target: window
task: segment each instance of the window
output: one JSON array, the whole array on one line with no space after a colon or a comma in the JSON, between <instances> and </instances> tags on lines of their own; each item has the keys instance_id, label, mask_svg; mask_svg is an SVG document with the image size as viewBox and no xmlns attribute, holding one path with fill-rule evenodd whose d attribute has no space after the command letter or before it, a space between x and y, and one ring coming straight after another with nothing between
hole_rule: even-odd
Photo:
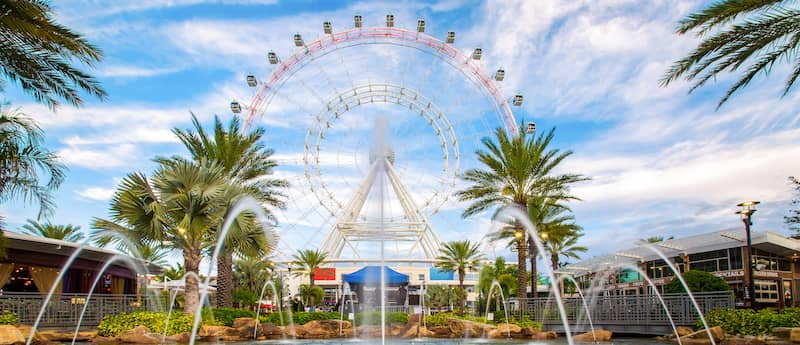
<instances>
[{"instance_id":1,"label":"window","mask_svg":"<svg viewBox=\"0 0 800 345\"><path fill-rule=\"evenodd\" d=\"M418 280L423 281L425 281L425 275L423 274L418 274Z\"/></svg>"},{"instance_id":2,"label":"window","mask_svg":"<svg viewBox=\"0 0 800 345\"><path fill-rule=\"evenodd\" d=\"M732 248L728 250L729 254L730 262L730 269L741 269L743 268L742 253L742 248Z\"/></svg>"},{"instance_id":3,"label":"window","mask_svg":"<svg viewBox=\"0 0 800 345\"><path fill-rule=\"evenodd\" d=\"M767 303L776 303L779 297L778 294L778 281L762 280L755 280L755 295L754 295L756 302Z\"/></svg>"}]
</instances>

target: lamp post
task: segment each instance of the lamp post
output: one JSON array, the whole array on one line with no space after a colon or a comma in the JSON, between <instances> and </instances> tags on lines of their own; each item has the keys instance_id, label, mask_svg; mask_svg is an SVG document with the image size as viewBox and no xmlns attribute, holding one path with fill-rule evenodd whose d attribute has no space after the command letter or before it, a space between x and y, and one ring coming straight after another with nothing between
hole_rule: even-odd
<instances>
[{"instance_id":1,"label":"lamp post","mask_svg":"<svg viewBox=\"0 0 800 345\"><path fill-rule=\"evenodd\" d=\"M756 211L755 206L761 202L758 201L745 201L736 205L741 208L736 214L739 214L745 226L747 251L748 255L748 277L749 281L747 289L747 296L750 301L750 307L754 309L755 301L755 285L753 276L754 264L752 249L752 245L750 227L753 224L751 218Z\"/></svg>"}]
</instances>

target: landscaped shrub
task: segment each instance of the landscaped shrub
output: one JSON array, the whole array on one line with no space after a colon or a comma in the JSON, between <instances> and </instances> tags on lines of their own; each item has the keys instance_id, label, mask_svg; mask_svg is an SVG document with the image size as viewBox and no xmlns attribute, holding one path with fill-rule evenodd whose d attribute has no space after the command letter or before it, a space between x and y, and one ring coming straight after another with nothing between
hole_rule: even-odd
<instances>
[{"instance_id":1,"label":"landscaped shrub","mask_svg":"<svg viewBox=\"0 0 800 345\"><path fill-rule=\"evenodd\" d=\"M337 312L298 312L292 314L294 324L302 325L314 320L337 320L341 319L341 314ZM289 316L289 312L285 311L281 313L274 312L267 314L263 314L259 316L259 321L262 323L271 323L278 326L283 326L288 325ZM281 323L281 315L282 317L283 323Z\"/></svg>"},{"instance_id":2,"label":"landscaped shrub","mask_svg":"<svg viewBox=\"0 0 800 345\"><path fill-rule=\"evenodd\" d=\"M763 335L769 333L774 327L800 327L800 309L796 308L786 308L783 312L777 313L771 309L764 309L757 311L749 309L726 309L714 310L708 313L705 317L709 327L720 326L726 333L742 335ZM703 328L702 322L699 319L697 323L698 328Z\"/></svg>"},{"instance_id":3,"label":"landscaped shrub","mask_svg":"<svg viewBox=\"0 0 800 345\"><path fill-rule=\"evenodd\" d=\"M730 286L723 279L708 272L696 270L690 270L682 274L684 279L691 292L702 292L725 291L730 290ZM665 293L684 293L685 291L679 279L675 278L668 283L664 285L664 289Z\"/></svg>"},{"instance_id":4,"label":"landscaped shrub","mask_svg":"<svg viewBox=\"0 0 800 345\"><path fill-rule=\"evenodd\" d=\"M163 333L168 314L160 312L138 311L129 313L124 313L116 315L109 315L103 318L98 327L98 335L108 337L117 335L123 331L131 329L140 326L145 326L149 332L156 333ZM169 327L167 331L167 335L190 332L194 320L192 315L185 314L179 312L170 314Z\"/></svg>"},{"instance_id":5,"label":"landscaped shrub","mask_svg":"<svg viewBox=\"0 0 800 345\"><path fill-rule=\"evenodd\" d=\"M369 312L363 312L355 314L355 324L359 326L362 325L380 325L381 317L381 311L371 311ZM386 315L386 324L399 323L408 323L408 315L404 313L400 312L387 312Z\"/></svg>"},{"instance_id":6,"label":"landscaped shrub","mask_svg":"<svg viewBox=\"0 0 800 345\"><path fill-rule=\"evenodd\" d=\"M0 316L0 325L15 325L17 322L17 315L13 312L8 310L4 310Z\"/></svg>"},{"instance_id":7,"label":"landscaped shrub","mask_svg":"<svg viewBox=\"0 0 800 345\"><path fill-rule=\"evenodd\" d=\"M255 316L255 312L248 310L244 309L232 308L213 308L212 312L214 319L218 324L230 327L233 326L233 323L236 318L241 318L245 317L254 318Z\"/></svg>"},{"instance_id":8,"label":"landscaped shrub","mask_svg":"<svg viewBox=\"0 0 800 345\"><path fill-rule=\"evenodd\" d=\"M426 315L424 320L427 325L436 327L447 326L447 320L453 318L459 318L455 313L441 312L443 313L439 313L428 315Z\"/></svg>"}]
</instances>

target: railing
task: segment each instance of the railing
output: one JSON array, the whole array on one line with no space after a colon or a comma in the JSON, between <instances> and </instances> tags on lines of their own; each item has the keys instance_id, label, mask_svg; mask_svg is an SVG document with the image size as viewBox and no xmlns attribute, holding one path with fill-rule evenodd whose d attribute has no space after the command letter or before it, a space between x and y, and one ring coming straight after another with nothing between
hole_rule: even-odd
<instances>
[{"instance_id":1,"label":"railing","mask_svg":"<svg viewBox=\"0 0 800 345\"><path fill-rule=\"evenodd\" d=\"M97 326L104 316L113 315L136 310L146 309L150 306L158 309L162 306L156 306L153 297L149 298L139 295L123 295L93 294L83 318L82 326ZM87 300L87 294L61 294L58 298L54 297L47 306L40 322L40 327L75 327ZM35 322L44 301L44 297L38 293L4 293L0 298L0 310L9 310L15 313L20 323L31 325Z\"/></svg>"},{"instance_id":2,"label":"railing","mask_svg":"<svg viewBox=\"0 0 800 345\"><path fill-rule=\"evenodd\" d=\"M663 305L655 294L633 296L597 296L594 300L587 296L587 304L593 325L608 328L614 325L664 326L671 326ZM695 308L687 294L664 294L663 298L672 319L677 326L694 326L699 318ZM532 315L534 320L540 321L547 325L560 325L562 322L559 311L554 299L529 299L527 311ZM700 309L704 315L715 309L725 309L734 307L734 297L732 292L714 292L710 293L695 293L694 297ZM579 298L564 298L566 314L570 324L584 324L588 321L583 303Z\"/></svg>"}]
</instances>

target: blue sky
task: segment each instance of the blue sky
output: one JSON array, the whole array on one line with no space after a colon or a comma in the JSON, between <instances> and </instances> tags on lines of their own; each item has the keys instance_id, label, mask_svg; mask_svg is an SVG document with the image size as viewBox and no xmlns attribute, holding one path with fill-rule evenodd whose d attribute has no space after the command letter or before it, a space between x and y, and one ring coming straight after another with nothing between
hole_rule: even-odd
<instances>
[{"instance_id":1,"label":"blue sky","mask_svg":"<svg viewBox=\"0 0 800 345\"><path fill-rule=\"evenodd\" d=\"M685 235L741 226L734 204L747 198L763 201L754 219L756 229L787 233L782 221L792 196L786 177L799 172L798 92L779 97L787 66L775 66L771 78L760 77L718 111L714 106L735 76L726 75L690 96L684 83L659 88L658 80L668 66L696 44L696 38L672 33L678 19L703 6L703 1L440 1L337 2L333 1L205 0L141 1L54 1L60 21L80 32L105 52L105 60L93 70L111 96L106 102L90 99L83 108L61 107L54 113L33 102L13 85L7 84L4 98L38 120L47 133L47 146L58 153L69 168L68 179L57 193L58 208L51 221L81 225L86 230L91 217L107 217L109 200L119 179L133 171L153 171L152 156L186 153L169 131L172 127L189 128L191 111L208 125L215 113L227 121L231 99L248 105L256 92L243 82L248 73L265 81L274 67L266 62L266 53L273 50L284 59L295 52L291 35L301 32L307 43L322 36L322 21L332 21L335 32L352 27L353 14L363 15L365 26L381 26L387 13L394 14L398 26L413 30L419 17L427 21L426 33L442 39L449 29L457 32L455 47L468 54L476 46L485 51L479 66L488 72L502 66L508 77L500 84L505 95L524 94L524 105L514 108L516 118L535 121L541 131L557 126L555 147L576 152L561 169L593 177L574 188L583 201L572 204L578 223L585 228L584 244L590 247L589 257L631 246L637 239L655 235ZM294 184L288 210L279 212L281 234L285 251L318 245L328 231L331 219L308 190L301 160L306 133L327 100L352 86L368 83L393 83L415 88L443 110L456 131L461 153L460 170L476 166L472 156L480 138L501 124L490 100L455 68L415 49L395 46L371 45L338 50L308 64L284 85L256 123L268 129L268 142L284 165L277 173ZM320 170L335 199L346 201L364 171L373 115L387 115L398 168L418 202L438 192L452 191L438 182L442 161L437 138L425 121L397 106L367 105L342 116L322 145ZM458 216L464 205L450 200L431 220L443 240L480 239L487 231L489 214L464 221ZM1 206L10 228L16 228L37 213L32 206L14 202ZM510 255L501 245L486 244L487 254Z\"/></svg>"}]
</instances>

